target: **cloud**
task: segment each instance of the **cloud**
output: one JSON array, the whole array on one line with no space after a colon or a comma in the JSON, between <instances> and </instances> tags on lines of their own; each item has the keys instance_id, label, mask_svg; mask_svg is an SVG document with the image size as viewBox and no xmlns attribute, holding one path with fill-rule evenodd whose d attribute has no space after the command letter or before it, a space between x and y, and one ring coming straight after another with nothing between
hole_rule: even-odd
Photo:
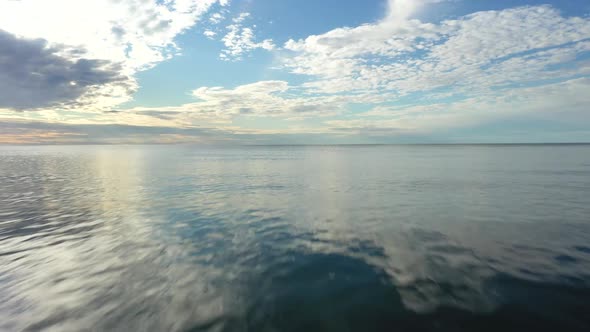
<instances>
[{"instance_id":1,"label":"cloud","mask_svg":"<svg viewBox=\"0 0 590 332\"><path fill-rule=\"evenodd\" d=\"M218 0L170 0L166 1L146 0L99 0L88 2L82 2L74 0L55 0L50 2L42 0L22 0L0 2L0 27L12 33L31 38L44 38L50 42L84 47L92 57L124 63L129 69L136 70L152 66L153 64L165 59L175 52L174 38L180 33L193 26L199 18L215 4ZM67 16L63 13L67 9Z\"/></svg>"},{"instance_id":2,"label":"cloud","mask_svg":"<svg viewBox=\"0 0 590 332\"><path fill-rule=\"evenodd\" d=\"M410 15L414 13L418 7L424 3L424 0L388 0L388 11L386 19L388 21L397 22L408 19Z\"/></svg>"},{"instance_id":3,"label":"cloud","mask_svg":"<svg viewBox=\"0 0 590 332\"><path fill-rule=\"evenodd\" d=\"M205 30L203 34L205 36L210 39L212 39L218 34L214 31L210 30Z\"/></svg>"},{"instance_id":4,"label":"cloud","mask_svg":"<svg viewBox=\"0 0 590 332\"><path fill-rule=\"evenodd\" d=\"M83 102L80 97L98 93L104 86L119 90L127 94L132 92L135 86L131 80L123 74L121 65L104 60L89 59L83 58L85 51L55 46L49 47L47 41L40 39L31 39L19 38L0 29L0 108L9 108L18 110L43 108L55 106L65 107L73 103L78 105Z\"/></svg>"},{"instance_id":5,"label":"cloud","mask_svg":"<svg viewBox=\"0 0 590 332\"><path fill-rule=\"evenodd\" d=\"M221 60L234 61L242 60L242 56L256 49L263 49L269 51L275 49L275 46L272 39L266 39L260 42L256 42L254 31L255 26L249 27L244 27L243 22L251 15L248 13L242 13L232 20L233 24L226 26L227 34L221 39L225 47L220 54Z\"/></svg>"},{"instance_id":6,"label":"cloud","mask_svg":"<svg viewBox=\"0 0 590 332\"><path fill-rule=\"evenodd\" d=\"M214 24L218 24L219 23L226 18L224 16L223 14L218 12L219 13L214 13L209 17L209 21Z\"/></svg>"},{"instance_id":7,"label":"cloud","mask_svg":"<svg viewBox=\"0 0 590 332\"><path fill-rule=\"evenodd\" d=\"M590 102L590 96L584 91L590 91L590 78L580 78L552 84L511 90L501 94L489 94L451 102L404 106L378 106L367 112L360 114L354 119L333 120L327 122L330 128L353 133L375 131L394 131L402 133L425 134L452 129L467 128L498 121L509 121L513 119L523 118L532 123L536 120L548 121L564 127L579 127L581 123L589 123L590 117L587 107Z\"/></svg>"},{"instance_id":8,"label":"cloud","mask_svg":"<svg viewBox=\"0 0 590 332\"><path fill-rule=\"evenodd\" d=\"M92 76L88 84L81 81L81 86L57 87L48 91L45 97L38 94L43 87L21 86L21 88L33 88L29 93L22 91L25 97L34 94L36 99L30 102L24 99L20 101L15 100L16 95L11 98L10 105L22 108L27 106L39 107L52 102L81 102L73 99L80 97L86 98L85 104L92 105L91 110L113 107L130 99L133 89L123 89L107 85L92 95L86 92L85 88L111 82L111 77L107 73L115 68L106 69L108 63L121 67L116 70L120 75L130 78L126 85L130 86L134 84L134 75L178 54L179 50L174 40L178 35L194 25L214 4L227 5L229 1L207 0L101 0L89 1L67 0L22 0L18 1L0 1L0 28L13 35L30 40L42 39L46 41L46 49L54 51L52 61L63 58L60 66L70 68L69 76L63 79L80 80L75 71L81 74L85 71ZM84 50L84 60L80 56L64 50ZM11 63L18 67L21 63L16 59L4 59L3 63ZM98 79L99 72L109 77ZM34 77L28 77L28 83L32 84ZM11 81L5 81L0 84L11 85ZM34 66L23 61L23 65Z\"/></svg>"},{"instance_id":9,"label":"cloud","mask_svg":"<svg viewBox=\"0 0 590 332\"><path fill-rule=\"evenodd\" d=\"M290 52L283 59L284 68L295 74L303 74L316 78L305 86L315 92L338 93L357 91L394 92L401 96L416 92L429 93L445 87L452 87L457 93L475 93L503 86L526 83L546 79L567 79L574 75L588 75L588 68L578 56L590 50L590 17L563 17L555 8L548 6L524 7L495 11L478 12L452 20L447 20L437 24L426 23L410 18L417 5L412 1L390 1L391 12L381 21L352 28L338 28L319 35L313 35L301 40L289 40L283 47ZM572 62L579 62L577 66L562 66ZM571 67L577 67L583 70L575 70Z\"/></svg>"},{"instance_id":10,"label":"cloud","mask_svg":"<svg viewBox=\"0 0 590 332\"><path fill-rule=\"evenodd\" d=\"M71 126L97 126L91 128L125 128L119 126L132 125L139 128L178 128L184 130L204 128L223 137L251 139L257 135L320 135L381 137L422 136L522 117L572 125L588 120L586 91L590 87L587 78L590 74L590 16L565 16L551 5L529 6L479 12L434 23L420 21L414 17L424 7L439 0L388 0L388 9L381 20L353 27L342 27L275 46L273 39L259 40L249 12L227 18L228 26L211 26L226 20L228 0L103 0L84 3L72 0L0 2L0 28L7 29L2 43L13 46L0 48L0 54L10 54L0 58L0 118L22 121L29 115L1 109L37 109L34 119ZM220 59L236 62L261 49L277 51L274 67L298 76L299 85L280 80L267 80L231 87L202 86L190 92L196 100L181 105L120 109L116 106L129 99L136 86L135 74L179 53L174 38L200 20L204 22L203 34L210 39L220 39L223 44ZM68 139L80 140L80 132L67 127ZM162 135L179 138L187 132L162 131ZM33 17L40 17L36 25L24 24ZM70 8L71 15L63 15L62 8ZM204 16L213 7L214 14ZM147 135L128 134L137 138Z\"/></svg>"},{"instance_id":11,"label":"cloud","mask_svg":"<svg viewBox=\"0 0 590 332\"><path fill-rule=\"evenodd\" d=\"M0 138L0 144L89 144L117 144L124 143L128 144L141 143L165 144L172 143L224 143L232 140L233 132L208 128L180 128L156 126L144 126L117 124L69 124L32 121L1 120L0 125L0 130L3 134Z\"/></svg>"},{"instance_id":12,"label":"cloud","mask_svg":"<svg viewBox=\"0 0 590 332\"><path fill-rule=\"evenodd\" d=\"M283 81L265 81L232 89L212 88L201 88L194 92L202 101L175 108L144 109L140 108L107 115L102 119L95 119L93 123L60 123L0 118L0 143L8 144L31 143L224 143L232 144L257 143L355 142L355 139L379 142L384 140L404 142L456 141L465 142L491 141L485 134L487 124L502 123L496 134L491 136L492 141L508 141L532 142L552 138L557 141L568 141L567 137L587 138L590 132L586 124L590 119L587 106L590 102L590 96L586 93L590 88L590 78L581 78L564 82L524 89L500 96L482 96L455 102L405 107L379 106L361 114L346 114L342 117L327 117L320 126L311 126L300 123L271 128L245 128L233 125L231 119L222 123L208 122L207 112L214 112L222 103L234 117L251 116L263 116L269 119L280 114L284 120L286 106L293 115L301 110L317 117L318 107L341 107L350 101L341 100L319 99L306 105L301 103L311 101L277 96L288 92L290 87ZM463 128L478 128L466 136L460 136ZM268 104L269 108L256 107L247 109L253 105ZM281 103L275 109L270 105L274 103ZM516 129L509 125L513 123L518 123ZM271 98L264 97L270 94L275 96ZM245 97L250 99L246 101L240 101Z\"/></svg>"},{"instance_id":13,"label":"cloud","mask_svg":"<svg viewBox=\"0 0 590 332\"><path fill-rule=\"evenodd\" d=\"M291 86L285 81L262 81L254 83L242 85L232 89L228 89L221 87L201 87L191 92L198 101L177 106L153 108L138 107L121 112L123 114L127 113L143 115L155 115L160 118L164 115L174 114L173 119L177 121L177 125L187 126L203 123L221 125L228 125L235 119L239 117L296 118L315 118L331 116L343 112L349 100L358 100L359 97L343 97L339 96L321 97L297 96L290 93Z\"/></svg>"}]
</instances>

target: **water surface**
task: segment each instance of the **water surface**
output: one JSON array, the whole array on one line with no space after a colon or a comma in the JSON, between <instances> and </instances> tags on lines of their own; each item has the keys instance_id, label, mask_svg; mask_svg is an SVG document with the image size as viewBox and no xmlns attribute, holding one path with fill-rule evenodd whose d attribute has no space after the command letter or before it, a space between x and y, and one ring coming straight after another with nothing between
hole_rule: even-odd
<instances>
[{"instance_id":1,"label":"water surface","mask_svg":"<svg viewBox=\"0 0 590 332\"><path fill-rule=\"evenodd\" d=\"M518 331L533 330L590 331L590 145L467 145L463 146L297 146L270 147L108 146L0 147L0 330L13 331L436 331Z\"/></svg>"}]
</instances>

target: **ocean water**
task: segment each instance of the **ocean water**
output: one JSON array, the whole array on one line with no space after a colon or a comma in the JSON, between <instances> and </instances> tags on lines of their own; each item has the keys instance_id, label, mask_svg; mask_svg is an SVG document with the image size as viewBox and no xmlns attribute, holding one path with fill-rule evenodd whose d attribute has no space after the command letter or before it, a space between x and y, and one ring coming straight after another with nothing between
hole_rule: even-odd
<instances>
[{"instance_id":1,"label":"ocean water","mask_svg":"<svg viewBox=\"0 0 590 332\"><path fill-rule=\"evenodd\" d=\"M0 146L0 331L511 331L590 331L590 145L422 145L418 146L310 146L232 147L166 146Z\"/></svg>"}]
</instances>

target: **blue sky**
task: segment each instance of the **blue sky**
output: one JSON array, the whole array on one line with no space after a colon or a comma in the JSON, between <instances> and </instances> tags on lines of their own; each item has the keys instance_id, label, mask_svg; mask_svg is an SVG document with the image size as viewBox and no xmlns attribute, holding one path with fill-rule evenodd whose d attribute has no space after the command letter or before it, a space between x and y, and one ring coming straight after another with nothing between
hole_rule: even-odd
<instances>
[{"instance_id":1,"label":"blue sky","mask_svg":"<svg viewBox=\"0 0 590 332\"><path fill-rule=\"evenodd\" d=\"M196 143L255 144L385 143L570 142L590 142L590 2L579 0L552 1L414 0L325 0L319 1L283 0L102 0L89 3L71 0L22 0L0 2L0 143Z\"/></svg>"}]
</instances>

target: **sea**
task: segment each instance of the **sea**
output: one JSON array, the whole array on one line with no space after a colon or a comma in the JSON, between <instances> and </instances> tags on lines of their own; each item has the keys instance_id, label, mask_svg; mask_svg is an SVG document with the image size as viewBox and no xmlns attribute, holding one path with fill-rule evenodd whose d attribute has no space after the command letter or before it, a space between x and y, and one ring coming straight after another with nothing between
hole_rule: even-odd
<instances>
[{"instance_id":1,"label":"sea","mask_svg":"<svg viewBox=\"0 0 590 332\"><path fill-rule=\"evenodd\" d=\"M192 145L0 146L0 331L428 331L590 331L590 145L579 144L513 145L196 146Z\"/></svg>"}]
</instances>

